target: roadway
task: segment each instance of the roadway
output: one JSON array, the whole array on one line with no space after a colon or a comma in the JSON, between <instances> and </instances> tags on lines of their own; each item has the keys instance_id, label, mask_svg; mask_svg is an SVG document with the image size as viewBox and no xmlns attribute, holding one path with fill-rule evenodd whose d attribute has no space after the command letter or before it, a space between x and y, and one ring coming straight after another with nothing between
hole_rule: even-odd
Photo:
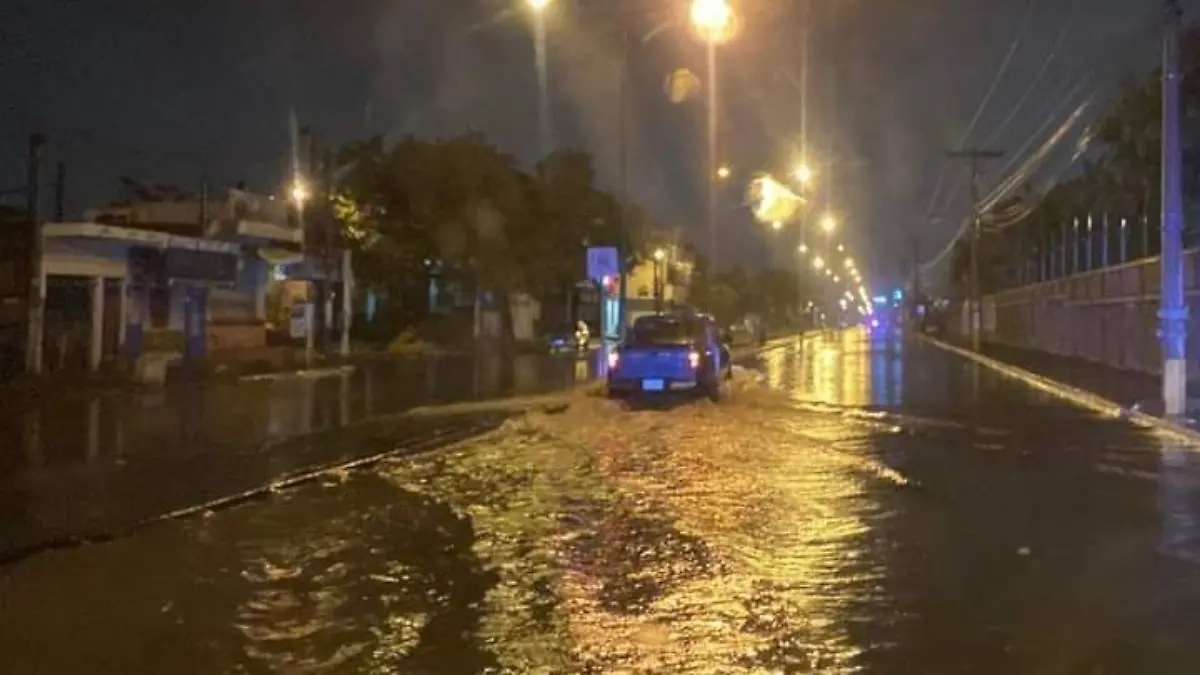
<instances>
[{"instance_id":1,"label":"roadway","mask_svg":"<svg viewBox=\"0 0 1200 675\"><path fill-rule=\"evenodd\" d=\"M202 517L164 522L106 543L39 554L0 569L0 648L7 673L395 672L400 673L566 672L1077 673L1192 673L1200 658L1200 462L1195 453L1144 430L1072 407L923 343L848 331L786 341L746 365L727 400L660 410L630 410L599 397L576 395L566 410L517 415L469 440L324 479Z\"/></svg>"}]
</instances>

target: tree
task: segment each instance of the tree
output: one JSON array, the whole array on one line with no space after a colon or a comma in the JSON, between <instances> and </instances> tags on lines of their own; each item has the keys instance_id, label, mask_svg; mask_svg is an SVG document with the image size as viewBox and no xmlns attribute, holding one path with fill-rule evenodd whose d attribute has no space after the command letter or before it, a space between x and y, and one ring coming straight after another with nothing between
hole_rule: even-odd
<instances>
[{"instance_id":1,"label":"tree","mask_svg":"<svg viewBox=\"0 0 1200 675\"><path fill-rule=\"evenodd\" d=\"M348 243L356 249L360 281L395 301L402 325L412 325L427 310L426 291L431 272L465 287L490 291L498 300L506 340L512 339L511 296L522 291L543 300L582 279L586 245L616 245L632 251L636 212L595 186L590 155L576 150L559 150L539 163L532 174L521 171L514 158L491 145L480 134L470 133L449 138L428 140L406 137L389 146L379 137L350 145L341 152L335 207Z\"/></svg>"}]
</instances>

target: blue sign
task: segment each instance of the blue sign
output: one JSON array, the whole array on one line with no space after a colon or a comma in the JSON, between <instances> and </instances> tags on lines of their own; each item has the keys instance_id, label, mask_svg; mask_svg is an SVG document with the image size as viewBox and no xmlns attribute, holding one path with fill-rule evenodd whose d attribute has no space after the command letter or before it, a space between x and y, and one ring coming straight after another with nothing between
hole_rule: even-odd
<instances>
[{"instance_id":1,"label":"blue sign","mask_svg":"<svg viewBox=\"0 0 1200 675\"><path fill-rule=\"evenodd\" d=\"M620 260L617 248L613 247L588 247L587 252L587 275L589 279L600 283L607 277L614 277L622 275Z\"/></svg>"}]
</instances>

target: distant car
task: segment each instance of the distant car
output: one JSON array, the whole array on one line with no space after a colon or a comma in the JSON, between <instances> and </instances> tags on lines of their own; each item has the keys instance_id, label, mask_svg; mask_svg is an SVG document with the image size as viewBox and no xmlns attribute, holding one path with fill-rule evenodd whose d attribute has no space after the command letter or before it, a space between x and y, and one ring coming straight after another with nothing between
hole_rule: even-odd
<instances>
[{"instance_id":1,"label":"distant car","mask_svg":"<svg viewBox=\"0 0 1200 675\"><path fill-rule=\"evenodd\" d=\"M722 397L724 381L732 374L728 351L721 342L718 328L712 320L703 316L656 315L639 318L631 328L625 342L608 355L607 395L614 398L633 395L656 396L675 394L705 395L715 402Z\"/></svg>"},{"instance_id":2,"label":"distant car","mask_svg":"<svg viewBox=\"0 0 1200 675\"><path fill-rule=\"evenodd\" d=\"M547 345L552 354L566 351L585 351L589 348L590 332L584 332L576 325L566 325L559 326L547 336Z\"/></svg>"}]
</instances>

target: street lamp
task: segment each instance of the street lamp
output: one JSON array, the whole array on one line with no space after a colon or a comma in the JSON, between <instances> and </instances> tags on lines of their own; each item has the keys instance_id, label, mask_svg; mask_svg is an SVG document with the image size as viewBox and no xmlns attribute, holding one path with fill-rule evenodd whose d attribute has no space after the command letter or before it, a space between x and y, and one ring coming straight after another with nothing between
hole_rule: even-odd
<instances>
[{"instance_id":1,"label":"street lamp","mask_svg":"<svg viewBox=\"0 0 1200 675\"><path fill-rule=\"evenodd\" d=\"M694 0L691 6L690 17L693 25L704 40L710 43L720 43L729 39L734 22L735 16L732 8L727 0Z\"/></svg>"},{"instance_id":2,"label":"street lamp","mask_svg":"<svg viewBox=\"0 0 1200 675\"><path fill-rule=\"evenodd\" d=\"M526 4L532 11L535 25L535 54L539 91L538 129L540 146L539 150L543 157L549 153L551 144L550 118L550 109L548 93L548 73L546 38L546 24L545 17L546 11L552 0L525 0Z\"/></svg>"},{"instance_id":3,"label":"street lamp","mask_svg":"<svg viewBox=\"0 0 1200 675\"><path fill-rule=\"evenodd\" d=\"M716 176L718 172L717 165L717 78L716 45L730 39L735 16L727 0L693 0L690 13L691 23L707 44L707 70L708 82L707 117L709 194L708 217L710 256L714 265L717 257L717 230L716 221L717 201Z\"/></svg>"},{"instance_id":4,"label":"street lamp","mask_svg":"<svg viewBox=\"0 0 1200 675\"><path fill-rule=\"evenodd\" d=\"M837 226L837 222L832 214L825 214L821 219L820 224L821 230L827 234L833 233Z\"/></svg>"},{"instance_id":5,"label":"street lamp","mask_svg":"<svg viewBox=\"0 0 1200 675\"><path fill-rule=\"evenodd\" d=\"M845 267L849 269L853 270L855 266L852 258L847 258L844 262Z\"/></svg>"},{"instance_id":6,"label":"street lamp","mask_svg":"<svg viewBox=\"0 0 1200 675\"><path fill-rule=\"evenodd\" d=\"M809 251L807 245L803 243L799 245L798 250L801 254L805 254Z\"/></svg>"},{"instance_id":7,"label":"street lamp","mask_svg":"<svg viewBox=\"0 0 1200 675\"><path fill-rule=\"evenodd\" d=\"M302 178L297 177L291 187L290 194L292 201L299 207L303 207L306 202L311 198L310 189Z\"/></svg>"},{"instance_id":8,"label":"street lamp","mask_svg":"<svg viewBox=\"0 0 1200 675\"><path fill-rule=\"evenodd\" d=\"M657 314L663 312L664 289L664 281L661 268L666 256L665 252L662 248L658 248L653 252L654 266L653 264L654 276L654 292L655 310Z\"/></svg>"},{"instance_id":9,"label":"street lamp","mask_svg":"<svg viewBox=\"0 0 1200 675\"><path fill-rule=\"evenodd\" d=\"M723 180L729 178L731 174L731 171L729 167L723 165L718 168L716 174L718 178Z\"/></svg>"},{"instance_id":10,"label":"street lamp","mask_svg":"<svg viewBox=\"0 0 1200 675\"><path fill-rule=\"evenodd\" d=\"M818 271L824 269L825 265L825 260L819 256L814 258L813 263L814 268Z\"/></svg>"},{"instance_id":11,"label":"street lamp","mask_svg":"<svg viewBox=\"0 0 1200 675\"><path fill-rule=\"evenodd\" d=\"M812 179L812 172L810 168L807 164L799 164L793 172L793 176L800 184L806 184Z\"/></svg>"}]
</instances>

